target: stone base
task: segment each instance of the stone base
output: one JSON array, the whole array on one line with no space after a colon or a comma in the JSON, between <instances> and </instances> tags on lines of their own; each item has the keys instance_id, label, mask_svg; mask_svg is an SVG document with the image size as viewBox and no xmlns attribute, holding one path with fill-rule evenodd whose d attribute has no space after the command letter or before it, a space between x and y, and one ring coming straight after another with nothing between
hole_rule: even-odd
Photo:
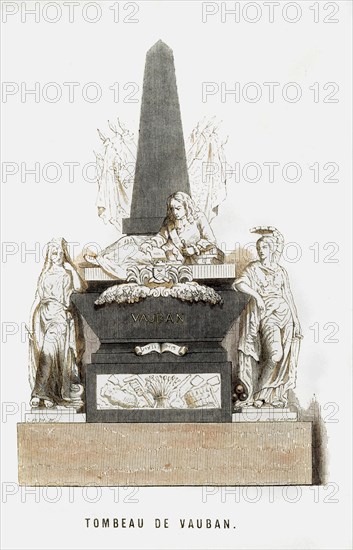
<instances>
[{"instance_id":1,"label":"stone base","mask_svg":"<svg viewBox=\"0 0 353 550\"><path fill-rule=\"evenodd\" d=\"M18 424L19 484L29 486L224 486L247 485L312 485L312 435L310 422L251 422L247 423L211 424L78 424Z\"/></svg>"},{"instance_id":2,"label":"stone base","mask_svg":"<svg viewBox=\"0 0 353 550\"><path fill-rule=\"evenodd\" d=\"M25 413L25 423L56 423L60 422L64 423L79 422L86 422L86 414L77 413L75 408L71 407L67 407L57 406L49 409L45 408L32 408L30 413Z\"/></svg>"},{"instance_id":3,"label":"stone base","mask_svg":"<svg viewBox=\"0 0 353 550\"><path fill-rule=\"evenodd\" d=\"M297 421L297 413L292 411L288 408L260 407L262 408L250 407L244 407L242 410L234 412L232 415L232 422L261 422L278 421L282 422L285 421L289 422L293 422Z\"/></svg>"},{"instance_id":4,"label":"stone base","mask_svg":"<svg viewBox=\"0 0 353 550\"><path fill-rule=\"evenodd\" d=\"M249 297L226 286L218 291L223 303L212 305L208 303L180 301L170 296L148 297L139 302L124 304L113 303L100 306L96 304L100 292L74 293L71 298L73 305L85 320L100 341L100 348L91 355L91 363L86 368L86 405L87 421L91 423L170 422L231 422L232 403L231 366L222 342L247 303ZM155 351L143 356L136 351L146 346L160 347L159 353ZM187 351L180 355L167 350L161 351L168 343Z\"/></svg>"}]
</instances>

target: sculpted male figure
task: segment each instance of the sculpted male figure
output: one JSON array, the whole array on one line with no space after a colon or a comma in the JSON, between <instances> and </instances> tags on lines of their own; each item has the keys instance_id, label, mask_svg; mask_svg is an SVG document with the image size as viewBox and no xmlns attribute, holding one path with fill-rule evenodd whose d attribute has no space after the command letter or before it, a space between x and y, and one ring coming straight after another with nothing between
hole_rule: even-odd
<instances>
[{"instance_id":1,"label":"sculpted male figure","mask_svg":"<svg viewBox=\"0 0 353 550\"><path fill-rule=\"evenodd\" d=\"M148 264L162 261L180 264L196 263L199 257L211 250L216 248L216 239L206 217L197 207L192 199L187 193L178 191L167 198L167 213L161 228L155 237L135 236L123 237L95 256L91 254L85 255L85 260L92 264L101 266L106 272L118 278L125 279L126 271L129 266L139 264Z\"/></svg>"}]
</instances>

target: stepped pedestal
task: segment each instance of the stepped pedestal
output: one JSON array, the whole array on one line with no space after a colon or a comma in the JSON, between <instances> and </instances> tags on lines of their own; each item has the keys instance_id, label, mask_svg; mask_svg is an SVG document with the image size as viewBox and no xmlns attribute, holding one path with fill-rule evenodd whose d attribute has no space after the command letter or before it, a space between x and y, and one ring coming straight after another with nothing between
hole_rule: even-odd
<instances>
[{"instance_id":1,"label":"stepped pedestal","mask_svg":"<svg viewBox=\"0 0 353 550\"><path fill-rule=\"evenodd\" d=\"M114 303L101 306L94 305L100 293L90 292L72 295L72 301L100 340L100 348L92 356L92 363L86 367L86 410L88 422L231 422L232 393L231 366L221 342L247 302L247 297L228 288L218 291L222 298L223 304L211 305L207 303L189 303L170 297L148 298L140 302L123 305ZM155 351L141 355L137 351L145 346L165 349L161 354Z\"/></svg>"},{"instance_id":2,"label":"stepped pedestal","mask_svg":"<svg viewBox=\"0 0 353 550\"><path fill-rule=\"evenodd\" d=\"M19 458L19 481L21 485L36 486L199 486L268 485L310 485L312 481L312 439L310 422L273 422L227 424L74 424L18 424Z\"/></svg>"},{"instance_id":3,"label":"stepped pedestal","mask_svg":"<svg viewBox=\"0 0 353 550\"><path fill-rule=\"evenodd\" d=\"M292 411L288 408L282 408L266 407L264 406L260 408L252 407L246 407L239 411L234 412L232 415L232 422L269 422L273 421L278 422L293 422L297 421L297 413Z\"/></svg>"},{"instance_id":4,"label":"stepped pedestal","mask_svg":"<svg viewBox=\"0 0 353 550\"><path fill-rule=\"evenodd\" d=\"M51 423L86 422L86 415L81 413L77 413L75 408L71 407L67 407L57 406L58 407L48 408L32 409L30 413L25 413L25 423Z\"/></svg>"}]
</instances>

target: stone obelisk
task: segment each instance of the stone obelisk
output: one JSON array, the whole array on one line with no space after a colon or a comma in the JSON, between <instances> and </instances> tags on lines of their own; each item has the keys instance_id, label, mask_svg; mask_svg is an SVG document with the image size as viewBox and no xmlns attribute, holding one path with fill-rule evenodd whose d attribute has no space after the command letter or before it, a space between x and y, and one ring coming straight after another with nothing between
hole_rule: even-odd
<instances>
[{"instance_id":1,"label":"stone obelisk","mask_svg":"<svg viewBox=\"0 0 353 550\"><path fill-rule=\"evenodd\" d=\"M177 89L173 54L172 50L160 40L147 52L145 65L140 122L137 157L130 217L123 220L123 232L127 234L141 234L145 235L157 233L160 228L166 213L166 199L173 193L177 191L183 191L190 194L190 188L187 169L185 148Z\"/></svg>"}]
</instances>

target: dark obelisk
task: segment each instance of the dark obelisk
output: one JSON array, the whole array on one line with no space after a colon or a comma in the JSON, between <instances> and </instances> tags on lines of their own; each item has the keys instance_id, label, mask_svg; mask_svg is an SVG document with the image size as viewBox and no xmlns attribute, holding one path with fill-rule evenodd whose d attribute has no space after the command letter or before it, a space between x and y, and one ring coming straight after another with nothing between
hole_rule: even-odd
<instances>
[{"instance_id":1,"label":"dark obelisk","mask_svg":"<svg viewBox=\"0 0 353 550\"><path fill-rule=\"evenodd\" d=\"M166 213L166 199L173 193L177 191L183 191L190 194L190 188L187 169L185 149L176 81L173 53L171 49L160 40L147 52L145 67L141 110L137 158L131 207L130 218L123 220L123 232L129 235L134 234L156 234L160 228Z\"/></svg>"}]
</instances>

